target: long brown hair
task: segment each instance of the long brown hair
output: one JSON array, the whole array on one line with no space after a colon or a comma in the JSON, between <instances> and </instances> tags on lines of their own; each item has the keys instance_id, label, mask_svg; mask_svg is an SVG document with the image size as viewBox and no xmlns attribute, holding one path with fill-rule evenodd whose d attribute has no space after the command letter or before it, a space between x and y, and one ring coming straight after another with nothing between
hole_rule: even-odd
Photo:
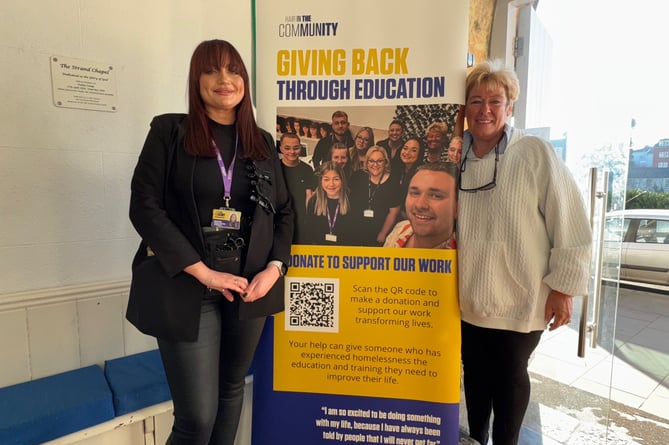
<instances>
[{"instance_id":1,"label":"long brown hair","mask_svg":"<svg viewBox=\"0 0 669 445\"><path fill-rule=\"evenodd\" d=\"M322 176L328 172L333 171L340 177L341 183L341 187L339 194L340 214L345 215L348 213L350 204L349 204L347 183L346 176L339 165L331 161L328 161L321 164L316 175L318 179L318 184L314 193L310 199L314 199L314 214L317 216L322 216L326 215L327 209L327 195L322 185Z\"/></svg>"},{"instance_id":2,"label":"long brown hair","mask_svg":"<svg viewBox=\"0 0 669 445\"><path fill-rule=\"evenodd\" d=\"M215 39L201 42L194 51L190 63L188 86L188 116L185 133L185 148L187 153L196 156L215 156L211 143L213 138L208 116L200 92L200 77L202 73L225 66L235 69L243 79L244 87L244 96L236 108L236 126L243 149L243 157L248 159L257 160L267 159L269 155L262 133L255 120L250 95L249 76L239 52L227 41Z\"/></svg>"}]
</instances>

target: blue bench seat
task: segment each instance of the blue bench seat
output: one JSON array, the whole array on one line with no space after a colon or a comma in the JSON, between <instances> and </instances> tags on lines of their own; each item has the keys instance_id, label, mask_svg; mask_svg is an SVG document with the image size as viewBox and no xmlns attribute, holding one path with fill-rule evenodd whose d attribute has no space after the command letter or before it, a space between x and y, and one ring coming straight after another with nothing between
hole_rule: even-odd
<instances>
[{"instance_id":1,"label":"blue bench seat","mask_svg":"<svg viewBox=\"0 0 669 445\"><path fill-rule=\"evenodd\" d=\"M95 425L113 419L115 414L111 390L100 367L94 365L82 368L0 389L0 445L36 445Z\"/></svg>"},{"instance_id":2,"label":"blue bench seat","mask_svg":"<svg viewBox=\"0 0 669 445\"><path fill-rule=\"evenodd\" d=\"M113 401L116 415L120 416L149 406L168 401L171 397L159 351L153 350L145 352L105 361L105 375L113 394Z\"/></svg>"}]
</instances>

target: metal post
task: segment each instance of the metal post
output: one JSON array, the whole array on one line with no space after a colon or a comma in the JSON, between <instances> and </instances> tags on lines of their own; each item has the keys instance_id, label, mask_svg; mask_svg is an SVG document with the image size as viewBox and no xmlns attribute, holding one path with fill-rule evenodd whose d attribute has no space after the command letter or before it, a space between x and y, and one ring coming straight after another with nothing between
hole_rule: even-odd
<instances>
[{"instance_id":1,"label":"metal post","mask_svg":"<svg viewBox=\"0 0 669 445\"><path fill-rule=\"evenodd\" d=\"M589 296L586 294L582 296L582 300L579 324L579 330L577 352L578 357L585 358L585 353L586 337L588 329L588 310ZM589 200L588 205L590 229L594 232L595 203L596 201L597 175L597 168L591 168L589 174Z\"/></svg>"},{"instance_id":2,"label":"metal post","mask_svg":"<svg viewBox=\"0 0 669 445\"><path fill-rule=\"evenodd\" d=\"M599 334L599 322L602 300L601 296L602 284L602 272L604 236L606 217L609 171L603 171L602 191L597 193L597 198L601 200L600 203L601 215L599 223L595 256L595 274L594 278L595 292L595 298L593 298L593 319L591 323L591 347L596 348Z\"/></svg>"}]
</instances>

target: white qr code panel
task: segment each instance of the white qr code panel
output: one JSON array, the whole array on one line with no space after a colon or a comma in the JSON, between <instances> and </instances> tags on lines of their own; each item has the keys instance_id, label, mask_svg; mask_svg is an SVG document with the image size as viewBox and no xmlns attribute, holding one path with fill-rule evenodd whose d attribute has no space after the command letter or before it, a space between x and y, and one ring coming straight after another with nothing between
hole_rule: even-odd
<instances>
[{"instance_id":1,"label":"white qr code panel","mask_svg":"<svg viewBox=\"0 0 669 445\"><path fill-rule=\"evenodd\" d=\"M287 277L285 282L286 288L285 296L286 300L285 321L285 331L323 332L337 333L339 326L339 280L335 278L309 278Z\"/></svg>"}]
</instances>

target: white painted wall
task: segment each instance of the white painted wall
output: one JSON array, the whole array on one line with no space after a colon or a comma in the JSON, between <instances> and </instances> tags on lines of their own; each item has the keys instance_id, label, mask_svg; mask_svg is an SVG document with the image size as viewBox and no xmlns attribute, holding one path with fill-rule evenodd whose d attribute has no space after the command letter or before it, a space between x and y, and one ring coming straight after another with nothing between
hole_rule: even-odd
<instances>
[{"instance_id":1,"label":"white painted wall","mask_svg":"<svg viewBox=\"0 0 669 445\"><path fill-rule=\"evenodd\" d=\"M224 38L236 45L249 65L251 54L251 7L249 1L211 0L178 1L174 0L110 1L100 0L6 0L0 6L3 24L0 28L0 169L0 297L5 294L75 284L124 279L129 278L129 262L138 240L127 216L130 177L152 116L159 113L185 111L187 63L195 45L206 38ZM52 103L50 61L52 54L94 61L114 66L117 78L118 111L114 113L58 108Z\"/></svg>"},{"instance_id":2,"label":"white painted wall","mask_svg":"<svg viewBox=\"0 0 669 445\"><path fill-rule=\"evenodd\" d=\"M4 358L0 373L0 387L154 348L155 341L138 333L124 319L130 263L139 240L127 217L130 178L153 114L186 111L186 81L190 54L200 41L213 38L227 39L235 45L251 68L252 42L251 2L234 0L116 0L7 0L0 2L0 96L0 300L0 356ZM84 59L113 66L116 74L118 111L112 113L55 107L52 100L50 56Z\"/></svg>"}]
</instances>

